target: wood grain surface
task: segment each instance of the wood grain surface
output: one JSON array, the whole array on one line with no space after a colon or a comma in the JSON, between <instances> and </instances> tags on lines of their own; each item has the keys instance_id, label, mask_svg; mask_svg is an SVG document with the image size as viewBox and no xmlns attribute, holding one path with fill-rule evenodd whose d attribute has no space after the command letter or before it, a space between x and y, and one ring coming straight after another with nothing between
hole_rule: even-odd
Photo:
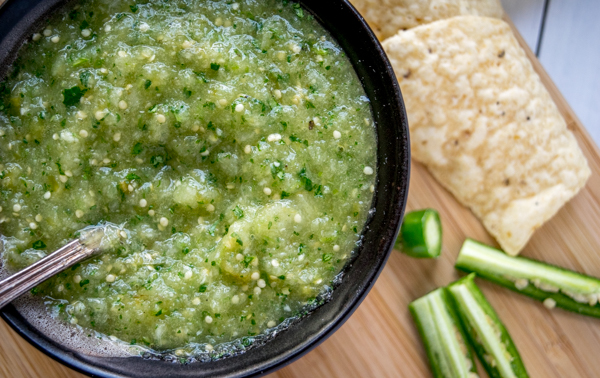
<instances>
[{"instance_id":1,"label":"wood grain surface","mask_svg":"<svg viewBox=\"0 0 600 378\"><path fill-rule=\"evenodd\" d=\"M427 359L407 309L409 302L440 286L445 285L460 277L453 265L461 244L467 236L490 244L497 245L469 210L462 206L432 178L423 166L413 163L408 204L408 210L430 207L438 209L442 218L444 232L442 256L437 260L416 260L394 252L373 289L354 315L330 338L303 358L271 375L270 378L307 377L430 377ZM510 332L532 377L597 377L600 340L600 320L576 315L559 309L547 310L538 302L480 280L480 286ZM593 173L586 187L549 222L536 232L522 255L600 277L600 258L598 251L600 244L600 159L599 150L524 41L519 37L521 43L575 135L588 160ZM45 356L14 333L4 322L0 320L0 376L5 377L53 377L69 378L82 376Z\"/></svg>"}]
</instances>

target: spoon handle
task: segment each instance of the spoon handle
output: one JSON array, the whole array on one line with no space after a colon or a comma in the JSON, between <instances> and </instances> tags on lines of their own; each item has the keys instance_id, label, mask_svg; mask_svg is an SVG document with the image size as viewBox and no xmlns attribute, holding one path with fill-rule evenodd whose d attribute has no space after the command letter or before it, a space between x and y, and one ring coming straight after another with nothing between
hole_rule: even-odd
<instances>
[{"instance_id":1,"label":"spoon handle","mask_svg":"<svg viewBox=\"0 0 600 378\"><path fill-rule=\"evenodd\" d=\"M79 240L73 240L54 252L33 264L5 279L0 282L0 308L1 308L23 294L59 272L91 256L96 250L85 245Z\"/></svg>"}]
</instances>

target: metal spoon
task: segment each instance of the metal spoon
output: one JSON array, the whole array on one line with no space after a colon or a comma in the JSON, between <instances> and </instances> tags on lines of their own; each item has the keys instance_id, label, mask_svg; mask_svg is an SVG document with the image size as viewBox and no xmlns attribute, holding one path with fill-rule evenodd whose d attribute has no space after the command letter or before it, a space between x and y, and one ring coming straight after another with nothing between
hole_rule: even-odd
<instances>
[{"instance_id":1,"label":"metal spoon","mask_svg":"<svg viewBox=\"0 0 600 378\"><path fill-rule=\"evenodd\" d=\"M12 301L61 271L79 262L102 252L101 244L104 233L104 228L98 228L84 234L78 239L72 241L42 259L7 278L0 282L0 309Z\"/></svg>"}]
</instances>

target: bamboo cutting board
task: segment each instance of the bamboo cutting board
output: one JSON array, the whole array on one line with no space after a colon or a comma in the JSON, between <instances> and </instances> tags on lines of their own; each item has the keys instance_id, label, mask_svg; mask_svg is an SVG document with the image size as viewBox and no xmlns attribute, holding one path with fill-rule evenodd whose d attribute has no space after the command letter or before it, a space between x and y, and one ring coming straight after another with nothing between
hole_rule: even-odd
<instances>
[{"instance_id":1,"label":"bamboo cutting board","mask_svg":"<svg viewBox=\"0 0 600 378\"><path fill-rule=\"evenodd\" d=\"M407 211L431 207L439 210L443 222L444 244L442 255L437 261L412 259L394 251L387 265L373 289L354 315L330 338L303 358L270 376L271 378L312 377L430 377L427 359L407 308L409 302L440 286L445 285L460 277L453 266L462 242L469 237L491 244L497 245L476 218L437 183L421 165L413 163ZM540 303L480 280L479 284L512 335L531 377L594 377L599 375L597 369L600 341L600 320L576 315L559 309L548 310ZM516 34L577 139L587 159L593 173L586 187L549 222L536 232L522 255L600 277L600 155L599 150L515 28ZM2 321L0 321L0 377L57 377L66 378L83 376L50 359L23 340Z\"/></svg>"}]
</instances>

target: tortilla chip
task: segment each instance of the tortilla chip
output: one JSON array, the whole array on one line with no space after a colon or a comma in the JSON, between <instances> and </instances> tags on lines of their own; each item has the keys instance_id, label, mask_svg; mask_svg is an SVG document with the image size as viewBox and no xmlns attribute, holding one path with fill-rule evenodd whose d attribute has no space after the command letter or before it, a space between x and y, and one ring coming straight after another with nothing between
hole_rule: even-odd
<instances>
[{"instance_id":1,"label":"tortilla chip","mask_svg":"<svg viewBox=\"0 0 600 378\"><path fill-rule=\"evenodd\" d=\"M501 20L472 16L460 16L400 32L383 43L398 78L406 105L411 133L412 156L427 167L437 180L463 204L471 209L507 253L515 255L521 251L535 230L548 220L585 185L590 173L587 162L574 137L508 25Z\"/></svg>"},{"instance_id":2,"label":"tortilla chip","mask_svg":"<svg viewBox=\"0 0 600 378\"><path fill-rule=\"evenodd\" d=\"M400 30L408 29L419 25L460 15L475 15L502 18L504 12L499 0L349 0L364 17L380 40L393 36Z\"/></svg>"}]
</instances>

